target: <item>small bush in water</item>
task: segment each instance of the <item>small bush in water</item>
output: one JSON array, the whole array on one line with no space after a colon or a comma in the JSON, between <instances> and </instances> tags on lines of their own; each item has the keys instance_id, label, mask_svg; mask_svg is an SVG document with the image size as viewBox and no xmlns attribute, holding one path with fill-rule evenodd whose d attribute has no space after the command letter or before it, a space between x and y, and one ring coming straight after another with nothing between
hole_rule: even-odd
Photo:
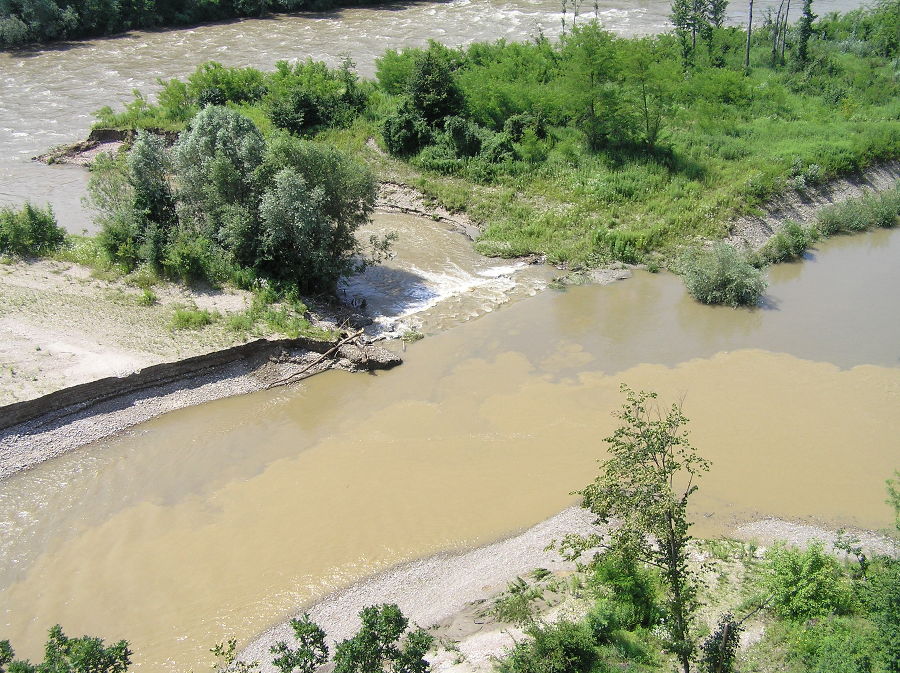
<instances>
[{"instance_id":1,"label":"small bush in water","mask_svg":"<svg viewBox=\"0 0 900 673\"><path fill-rule=\"evenodd\" d=\"M800 258L809 246L814 237L812 231L789 219L784 225L766 244L761 252L763 259L768 262L775 263L792 260Z\"/></svg>"},{"instance_id":2,"label":"small bush in water","mask_svg":"<svg viewBox=\"0 0 900 673\"><path fill-rule=\"evenodd\" d=\"M718 243L709 249L694 248L687 251L681 259L681 270L687 290L697 300L706 304L721 304L735 307L757 305L767 286L763 273L752 265L746 256L728 244Z\"/></svg>"}]
</instances>

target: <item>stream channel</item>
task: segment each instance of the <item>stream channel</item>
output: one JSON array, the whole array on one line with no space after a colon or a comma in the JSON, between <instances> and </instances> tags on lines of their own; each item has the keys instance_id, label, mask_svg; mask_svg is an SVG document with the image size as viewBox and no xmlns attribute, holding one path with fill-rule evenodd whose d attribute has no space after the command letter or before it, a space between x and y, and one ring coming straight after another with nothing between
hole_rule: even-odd
<instances>
[{"instance_id":1,"label":"stream channel","mask_svg":"<svg viewBox=\"0 0 900 673\"><path fill-rule=\"evenodd\" d=\"M900 458L900 231L884 231L826 242L804 262L772 268L766 307L752 312L706 307L689 300L675 276L643 273L611 286L545 290L552 270L478 257L464 238L440 223L382 213L371 226L401 231L397 259L347 286L389 321L406 320L431 335L405 350L406 365L377 375L323 374L297 385L178 411L0 482L0 637L11 639L19 655L38 659L48 627L59 622L70 633L131 640L138 670L184 671L206 667L210 645L233 635L242 643L311 600L396 563L443 550L483 544L536 523L575 501L569 493L591 481L622 398L619 383L658 391L665 403L682 400L698 448L713 464L694 503L698 534L726 534L736 523L769 515L875 529L890 525L883 485ZM559 31L559 4L554 1L457 0L233 22L184 30L141 33L0 56L0 202L50 201L70 232L92 228L80 206L87 173L78 167L43 166L28 160L49 146L85 137L94 108L124 103L133 87L150 93L156 78L184 75L206 59L268 68L277 58L317 58L336 63L341 53L351 53L364 76L373 73L373 58L384 48L439 39L451 44ZM652 0L618 8L601 1L600 13L608 28L629 34L663 29L669 3ZM855 5L819 0L817 13ZM732 21L739 22L744 8L735 6Z\"/></svg>"},{"instance_id":2,"label":"stream channel","mask_svg":"<svg viewBox=\"0 0 900 673\"><path fill-rule=\"evenodd\" d=\"M804 262L772 269L767 308L747 312L700 306L687 297L678 277L641 273L616 285L547 290L427 337L407 348L403 367L374 375L327 372L295 386L214 402L164 415L121 436L77 450L0 482L0 632L23 656L37 657L48 627L58 622L74 632L131 640L140 670L202 670L212 644L234 635L242 643L302 605L393 564L443 550L483 544L534 524L574 502L570 492L591 481L622 398L618 385L657 390L665 403L682 400L697 448L713 462L694 503L697 534L725 534L738 522L772 516L876 529L891 524L883 486L900 456L900 230L831 240Z\"/></svg>"}]
</instances>

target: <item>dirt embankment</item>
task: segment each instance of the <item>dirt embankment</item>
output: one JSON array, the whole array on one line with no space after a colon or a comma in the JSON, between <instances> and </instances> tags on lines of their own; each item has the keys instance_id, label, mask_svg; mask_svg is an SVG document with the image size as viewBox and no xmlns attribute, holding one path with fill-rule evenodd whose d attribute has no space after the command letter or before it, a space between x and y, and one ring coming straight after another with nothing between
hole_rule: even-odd
<instances>
[{"instance_id":1,"label":"dirt embankment","mask_svg":"<svg viewBox=\"0 0 900 673\"><path fill-rule=\"evenodd\" d=\"M733 245L754 250L759 249L790 220L807 226L814 223L818 211L825 207L863 196L868 193L884 191L893 188L900 179L900 160L872 166L858 174L837 179L799 191L793 191L772 199L761 210L760 214L744 216L733 221L729 228L730 234L726 241Z\"/></svg>"}]
</instances>

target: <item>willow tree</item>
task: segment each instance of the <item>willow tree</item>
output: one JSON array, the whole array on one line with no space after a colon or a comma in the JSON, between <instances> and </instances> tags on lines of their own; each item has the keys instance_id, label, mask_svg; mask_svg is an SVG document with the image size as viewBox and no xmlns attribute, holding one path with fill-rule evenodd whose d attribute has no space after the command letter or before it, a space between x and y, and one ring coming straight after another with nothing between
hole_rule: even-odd
<instances>
[{"instance_id":1,"label":"willow tree","mask_svg":"<svg viewBox=\"0 0 900 673\"><path fill-rule=\"evenodd\" d=\"M669 649L676 655L684 673L689 673L695 646L691 634L695 613L699 605L697 600L698 578L688 564L689 522L687 512L689 498L697 489L696 481L709 467L709 462L699 456L689 440L686 428L687 420L676 403L664 414L656 403L657 393L634 391L623 385L627 399L617 416L623 424L606 441L611 458L602 462L600 473L592 483L580 492L584 505L597 515L596 524L610 527L610 546L625 556L660 568L667 585L669 624Z\"/></svg>"}]
</instances>

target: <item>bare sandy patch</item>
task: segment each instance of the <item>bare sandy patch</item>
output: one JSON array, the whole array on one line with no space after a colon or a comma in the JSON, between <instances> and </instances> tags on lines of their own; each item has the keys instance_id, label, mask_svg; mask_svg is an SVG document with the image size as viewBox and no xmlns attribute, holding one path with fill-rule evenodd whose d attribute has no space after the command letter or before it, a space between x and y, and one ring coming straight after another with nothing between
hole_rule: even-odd
<instances>
[{"instance_id":1,"label":"bare sandy patch","mask_svg":"<svg viewBox=\"0 0 900 673\"><path fill-rule=\"evenodd\" d=\"M121 280L94 278L90 269L63 261L15 261L0 266L0 405L31 399L56 390L107 376L122 376L152 364L178 359L245 342L248 335L228 330L222 318L200 330L172 330L170 323L176 307L190 307L217 313L223 317L246 310L250 302L250 294L239 290L195 289L169 283L159 283L152 288L153 300L148 301L142 290Z\"/></svg>"}]
</instances>

